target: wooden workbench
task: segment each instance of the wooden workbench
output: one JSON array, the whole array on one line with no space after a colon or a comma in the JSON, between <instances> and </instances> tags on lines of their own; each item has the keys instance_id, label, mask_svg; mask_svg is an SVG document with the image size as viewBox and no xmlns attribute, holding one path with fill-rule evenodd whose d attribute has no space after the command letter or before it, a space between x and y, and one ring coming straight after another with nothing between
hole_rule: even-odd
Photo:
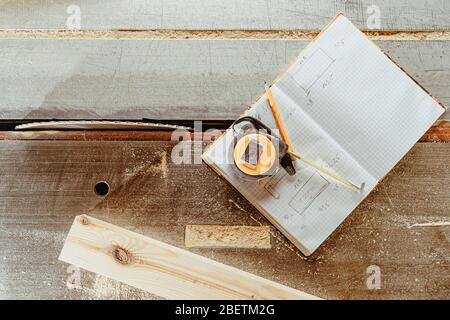
<instances>
[{"instance_id":1,"label":"wooden workbench","mask_svg":"<svg viewBox=\"0 0 450 320\"><path fill-rule=\"evenodd\" d=\"M166 141L167 134L137 134L141 141L129 140L130 133L114 134L113 141L107 141L112 133L104 132L89 133L87 140L84 132L47 132L48 139L42 141L44 133L37 134L27 133L26 140L0 140L0 209L0 230L1 256L0 297L6 298L154 298L150 295L88 272L82 272L82 288L69 290L66 285L68 265L59 262L57 258L74 217L81 214L87 214L183 248L185 227L190 224L248 225L252 226L269 225L268 221L236 191L204 164L176 165L169 160L174 142ZM222 262L322 297L331 298L448 298L450 283L449 273L450 143L421 142L403 159L372 194L368 197L312 256L306 258L275 229L271 231L272 245L270 249L205 248L189 250ZM369 290L366 285L367 269L372 264L381 268L381 290ZM94 184L99 181L107 181L112 189L104 199L94 193ZM4 139L19 138L12 134L3 134Z\"/></svg>"},{"instance_id":2,"label":"wooden workbench","mask_svg":"<svg viewBox=\"0 0 450 320\"><path fill-rule=\"evenodd\" d=\"M107 7L103 1L77 1L81 11L81 30L67 30L68 9L72 0L43 1L8 1L0 3L0 120L61 119L233 120L261 94L264 81L272 81L340 9L387 53L446 105L450 105L450 2L438 0L377 1L311 0L254 1L190 0L181 4L176 1L110 0ZM0 133L0 299L120 299L153 299L157 297L86 271L81 271L81 288L69 290L66 281L73 270L57 259L75 215L86 214L183 248L186 224L198 225L251 226L270 225L266 219L236 191L204 164L176 166L169 160L172 146L167 133L139 131L41 131L20 133L9 131ZM186 248L194 252L318 296L335 299L356 298L416 298L449 299L450 284L450 138L448 123L443 122L430 131L312 256L306 258L275 229L271 228L271 248L261 249L225 248ZM381 288L370 290L366 284L368 266L377 265L381 271ZM381 25L369 30L367 20L374 4L379 6ZM94 183L105 180L112 189L104 199L94 193Z\"/></svg>"}]
</instances>

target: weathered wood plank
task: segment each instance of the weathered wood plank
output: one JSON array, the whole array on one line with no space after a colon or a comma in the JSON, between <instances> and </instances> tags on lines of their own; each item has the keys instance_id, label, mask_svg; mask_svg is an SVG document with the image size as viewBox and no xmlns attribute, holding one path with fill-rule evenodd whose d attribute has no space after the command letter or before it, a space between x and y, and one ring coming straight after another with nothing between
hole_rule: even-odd
<instances>
[{"instance_id":1,"label":"weathered wood plank","mask_svg":"<svg viewBox=\"0 0 450 320\"><path fill-rule=\"evenodd\" d=\"M241 226L219 225L187 225L185 231L185 246L189 248L252 248L267 249L271 248L271 231L269 226Z\"/></svg>"},{"instance_id":2,"label":"weathered wood plank","mask_svg":"<svg viewBox=\"0 0 450 320\"><path fill-rule=\"evenodd\" d=\"M38 131L0 131L0 140L65 140L88 141L94 140L95 141L171 141L172 135L172 131L148 131L112 130L108 131L100 130L86 130L82 131L74 130L63 131L53 130L40 130Z\"/></svg>"},{"instance_id":3,"label":"weathered wood plank","mask_svg":"<svg viewBox=\"0 0 450 320\"><path fill-rule=\"evenodd\" d=\"M271 81L294 60L307 44L307 40L156 40L0 40L0 119L7 119L138 119L144 118L161 119L234 119L263 93L263 82ZM450 41L394 41L382 40L375 42L445 105L450 105Z\"/></svg>"},{"instance_id":4,"label":"weathered wood plank","mask_svg":"<svg viewBox=\"0 0 450 320\"><path fill-rule=\"evenodd\" d=\"M237 192L205 165L175 165L170 162L171 142L94 141L0 141L0 268L0 298L152 298L145 294L85 272L81 273L81 289L68 290L65 283L68 277L67 265L58 262L57 258L74 217L80 214L87 214L179 247L184 247L184 229L187 224L270 225L267 221ZM312 294L326 298L421 298L446 299L450 288L448 259L450 230L448 226L419 227L413 224L449 222L450 216L450 160L450 145L445 143L417 144L412 150L381 183L377 189L349 217L311 257L305 258L277 231L273 230L273 248L268 250L240 249L188 249L204 256ZM381 290L370 290L366 287L367 269L372 264L381 268ZM101 180L107 180L112 189L106 197L96 197L93 184Z\"/></svg>"},{"instance_id":5,"label":"weathered wood plank","mask_svg":"<svg viewBox=\"0 0 450 320\"><path fill-rule=\"evenodd\" d=\"M450 142L450 121L439 121L436 125L430 128L424 135L421 139L421 141L426 142Z\"/></svg>"},{"instance_id":6,"label":"weathered wood plank","mask_svg":"<svg viewBox=\"0 0 450 320\"><path fill-rule=\"evenodd\" d=\"M59 258L63 261L103 275L168 299L267 299L313 300L319 298L311 295L226 265L168 244L85 215L76 216Z\"/></svg>"},{"instance_id":7,"label":"weathered wood plank","mask_svg":"<svg viewBox=\"0 0 450 320\"><path fill-rule=\"evenodd\" d=\"M173 132L169 131L148 131L142 130L136 131L124 130L113 130L109 131L99 130L85 130L81 131L73 130L64 131L52 130L41 130L37 131L0 131L0 140L70 140L93 141L171 141ZM420 140L420 142L450 142L450 121L439 121L437 124L429 129ZM201 136L194 133L190 134L191 139L196 140L202 138L207 141L213 141L214 134L204 132ZM229 125L229 121L222 123Z\"/></svg>"},{"instance_id":8,"label":"weathered wood plank","mask_svg":"<svg viewBox=\"0 0 450 320\"><path fill-rule=\"evenodd\" d=\"M450 5L448 1L436 0L403 0L399 1L367 0L348 1L344 0L306 0L302 1L288 0L268 1L258 0L250 1L242 0L232 1L210 0L158 1L134 0L128 1L110 0L107 7L103 1L79 0L80 1L64 0L50 1L44 0L11 0L0 3L0 28L15 28L62 29L67 27L67 19L76 12L71 6L78 5L80 14L80 27L84 29L252 29L320 29L339 11L343 12L361 28L418 30L450 29ZM374 16L379 11L380 25L375 25L367 19ZM73 22L68 25L74 26Z\"/></svg>"}]
</instances>

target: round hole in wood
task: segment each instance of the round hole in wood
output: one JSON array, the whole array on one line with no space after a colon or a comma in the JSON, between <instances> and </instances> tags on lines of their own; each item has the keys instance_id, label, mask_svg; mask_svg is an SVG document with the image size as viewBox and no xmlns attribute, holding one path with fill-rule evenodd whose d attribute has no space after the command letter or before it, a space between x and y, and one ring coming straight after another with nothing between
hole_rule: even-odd
<instances>
[{"instance_id":1,"label":"round hole in wood","mask_svg":"<svg viewBox=\"0 0 450 320\"><path fill-rule=\"evenodd\" d=\"M109 192L110 188L109 184L105 181L100 181L96 183L94 189L96 195L101 197L105 197Z\"/></svg>"}]
</instances>

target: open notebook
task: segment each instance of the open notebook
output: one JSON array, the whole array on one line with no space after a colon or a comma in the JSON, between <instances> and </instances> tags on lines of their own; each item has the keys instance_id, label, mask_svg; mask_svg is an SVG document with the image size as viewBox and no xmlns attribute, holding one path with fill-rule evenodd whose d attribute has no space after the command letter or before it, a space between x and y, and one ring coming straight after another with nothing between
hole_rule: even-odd
<instances>
[{"instance_id":1,"label":"open notebook","mask_svg":"<svg viewBox=\"0 0 450 320\"><path fill-rule=\"evenodd\" d=\"M358 184L365 183L364 191L357 193L299 161L295 161L297 173L291 177L282 168L274 175L255 182L241 177L233 166L233 132L229 129L208 148L203 155L203 159L236 188L290 240L306 255L310 256L408 151L445 110L443 106L416 83L369 40L344 15L338 15L301 54L297 61L272 84L272 91L284 123L292 142L293 150L310 160ZM259 119L271 128L277 128L265 94L245 114Z\"/></svg>"}]
</instances>

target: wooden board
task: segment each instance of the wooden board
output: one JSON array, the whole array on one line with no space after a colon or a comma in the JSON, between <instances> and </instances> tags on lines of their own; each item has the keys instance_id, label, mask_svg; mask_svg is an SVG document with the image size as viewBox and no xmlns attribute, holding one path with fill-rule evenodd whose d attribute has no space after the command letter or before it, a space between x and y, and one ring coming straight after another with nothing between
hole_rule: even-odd
<instances>
[{"instance_id":1,"label":"wooden board","mask_svg":"<svg viewBox=\"0 0 450 320\"><path fill-rule=\"evenodd\" d=\"M86 29L244 29L321 29L338 11L342 11L361 28L368 28L367 19L375 13L371 6L378 6L381 23L375 28L384 30L388 29L425 30L449 29L450 23L450 3L442 0L405 0L399 1L365 0L352 1L342 0L331 1L327 0L310 0L298 1L288 0L268 1L256 0L252 1L242 0L231 1L211 0L158 1L136 0L129 1L109 0L107 6L100 0L82 0L78 1L66 0L49 1L43 0L25 1L7 0L0 5L0 28L32 28L43 29L50 28L63 29L70 14L66 10L72 5L78 5L80 9L80 27Z\"/></svg>"},{"instance_id":2,"label":"wooden board","mask_svg":"<svg viewBox=\"0 0 450 320\"><path fill-rule=\"evenodd\" d=\"M319 299L311 295L268 280L190 252L124 229L86 215L76 217L58 259L90 271L101 274L116 280L169 299L185 300L198 299L263 299L270 300L275 299L304 300Z\"/></svg>"},{"instance_id":3,"label":"wooden board","mask_svg":"<svg viewBox=\"0 0 450 320\"><path fill-rule=\"evenodd\" d=\"M73 270L57 260L74 217L81 214L87 214L181 248L184 246L184 231L187 224L207 224L265 226L269 224L245 199L205 165L175 165L169 160L173 144L168 142L143 141L0 141L0 242L2 249L0 260L0 298L32 298L145 299L154 297L146 293L81 270L81 287L69 291L65 283ZM417 145L381 183L377 189L349 217L311 257L305 258L278 232L274 229L272 249L192 248L188 250L209 258L320 297L337 299L352 298L416 298L447 299L450 286L448 275L450 200L448 192L450 188L450 143L422 143ZM377 265L381 271L381 288L370 290L366 285L370 265ZM105 179L112 188L107 197L98 197L94 192L94 183ZM434 226L422 226L433 222Z\"/></svg>"},{"instance_id":4,"label":"wooden board","mask_svg":"<svg viewBox=\"0 0 450 320\"><path fill-rule=\"evenodd\" d=\"M98 141L172 141L173 132L169 131L153 131L141 130L137 131L123 130L111 130L107 131L101 130L72 130L68 131L48 130L31 131L27 130L25 131L0 131L0 140L61 140ZM450 121L439 121L433 126L421 137L420 142L450 142ZM213 141L214 134L204 132L201 138L197 133L190 133L191 139L197 140L202 138L207 141ZM217 122L217 124L222 124L223 122ZM228 126L230 122L225 122Z\"/></svg>"},{"instance_id":5,"label":"wooden board","mask_svg":"<svg viewBox=\"0 0 450 320\"><path fill-rule=\"evenodd\" d=\"M115 119L128 120L145 118L160 119L235 119L262 94L264 81L270 82L293 61L307 44L307 40L127 40L0 40L0 119ZM377 44L445 105L450 105L450 41L401 41L379 40Z\"/></svg>"}]
</instances>

